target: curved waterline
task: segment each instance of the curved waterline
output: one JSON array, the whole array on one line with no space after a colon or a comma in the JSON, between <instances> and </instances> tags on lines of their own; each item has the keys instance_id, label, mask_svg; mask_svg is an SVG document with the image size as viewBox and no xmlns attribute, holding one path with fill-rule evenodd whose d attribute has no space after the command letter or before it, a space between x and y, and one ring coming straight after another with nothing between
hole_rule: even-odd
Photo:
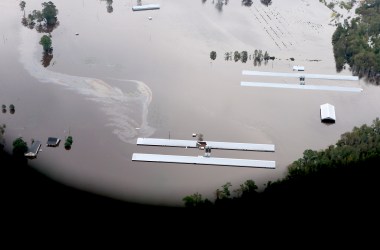
<instances>
[{"instance_id":1,"label":"curved waterline","mask_svg":"<svg viewBox=\"0 0 380 250\"><path fill-rule=\"evenodd\" d=\"M123 91L119 88L111 86L106 82L100 79L63 74L49 70L40 64L35 55L37 48L37 43L29 41L38 41L36 33L22 28L20 32L21 40L19 49L20 53L20 61L29 74L41 82L52 83L57 84L100 104L102 112L103 110L108 118L107 126L111 127L120 140L129 143L135 143L137 137L148 137L154 133L155 129L148 125L148 109L152 99L152 93L149 87L143 82L136 80L132 80L118 79L118 81L122 81L128 84L133 89L127 92ZM31 39L31 36L35 37L35 39Z\"/></svg>"}]
</instances>

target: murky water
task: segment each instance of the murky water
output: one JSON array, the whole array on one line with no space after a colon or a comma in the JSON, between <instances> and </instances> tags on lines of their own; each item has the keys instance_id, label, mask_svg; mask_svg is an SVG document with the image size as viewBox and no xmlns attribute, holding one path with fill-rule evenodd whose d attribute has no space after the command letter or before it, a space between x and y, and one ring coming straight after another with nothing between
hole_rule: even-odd
<instances>
[{"instance_id":1,"label":"murky water","mask_svg":"<svg viewBox=\"0 0 380 250\"><path fill-rule=\"evenodd\" d=\"M307 84L359 86L365 90L361 93L253 88L239 86L241 81L259 81L296 83L298 79L266 78L243 76L241 70L254 70L291 72L293 65L304 65L307 73L336 74L330 38L335 28L329 25L331 11L317 0L275 1L268 8L256 0L251 7L243 7L240 1L230 1L220 12L211 2L163 0L154 2L161 4L161 10L134 12L130 9L136 1L113 1L111 13L106 1L86 0L55 0L60 24L52 33L54 52L49 67L41 66L42 49L38 42L42 35L21 25L22 12L15 1L1 1L0 44L1 61L0 68L1 104L15 104L16 114L0 114L0 123L6 123L7 150L11 150L12 139L22 135L28 143L32 138L44 141L50 136L66 137L70 132L74 139L73 148L67 152L62 145L57 148L43 147L37 159L30 161L31 165L58 181L87 190L131 201L153 204L181 205L183 196L198 192L212 199L216 189L229 181L236 187L247 179L253 179L261 188L267 181L282 178L288 164L300 157L306 148L318 150L336 142L341 134L365 123L369 123L380 114L379 100L380 89L362 82L335 82L320 80L307 80ZM134 152L191 155L203 155L199 150L150 147L136 147L136 137L190 139L193 132L202 132L206 140L257 143L273 143L276 147L276 153L213 151L213 156L276 160L276 170L170 164L138 163L130 161ZM224 52L247 50L251 54L256 48L266 51L277 59L259 67L254 66L252 60L245 63L224 60ZM327 101L336 107L337 123L329 126L320 123L319 106ZM41 1L32 1L26 5L25 13L40 8ZM210 51L217 51L216 61L210 60Z\"/></svg>"}]
</instances>

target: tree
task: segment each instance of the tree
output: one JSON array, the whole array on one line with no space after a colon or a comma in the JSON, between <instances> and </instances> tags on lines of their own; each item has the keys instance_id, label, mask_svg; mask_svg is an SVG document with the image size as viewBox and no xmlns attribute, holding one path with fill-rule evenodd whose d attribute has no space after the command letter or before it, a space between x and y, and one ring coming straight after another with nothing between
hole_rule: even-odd
<instances>
[{"instance_id":1,"label":"tree","mask_svg":"<svg viewBox=\"0 0 380 250\"><path fill-rule=\"evenodd\" d=\"M248 55L247 51L242 51L241 54L241 59L242 63L246 63L248 58Z\"/></svg>"},{"instance_id":2,"label":"tree","mask_svg":"<svg viewBox=\"0 0 380 250\"><path fill-rule=\"evenodd\" d=\"M210 57L213 61L214 59L215 61L217 54L215 51L211 51L210 53Z\"/></svg>"},{"instance_id":3,"label":"tree","mask_svg":"<svg viewBox=\"0 0 380 250\"><path fill-rule=\"evenodd\" d=\"M265 50L264 56L264 60L267 61L270 59L269 53L266 51Z\"/></svg>"},{"instance_id":4,"label":"tree","mask_svg":"<svg viewBox=\"0 0 380 250\"><path fill-rule=\"evenodd\" d=\"M191 208L198 207L203 207L210 206L213 204L207 199L203 199L201 194L197 193L194 194L189 196L184 197L183 200L185 204L185 207Z\"/></svg>"},{"instance_id":5,"label":"tree","mask_svg":"<svg viewBox=\"0 0 380 250\"><path fill-rule=\"evenodd\" d=\"M50 2L46 2L42 3L43 8L42 11L42 16L46 19L47 25L49 25L53 26L56 24L57 20L58 10L54 4L53 2L49 1Z\"/></svg>"},{"instance_id":6,"label":"tree","mask_svg":"<svg viewBox=\"0 0 380 250\"><path fill-rule=\"evenodd\" d=\"M25 1L21 1L19 5L22 11L24 11L26 5Z\"/></svg>"},{"instance_id":7,"label":"tree","mask_svg":"<svg viewBox=\"0 0 380 250\"><path fill-rule=\"evenodd\" d=\"M68 136L66 139L65 144L64 145L65 149L71 149L71 146L73 142L73 140L72 136Z\"/></svg>"},{"instance_id":8,"label":"tree","mask_svg":"<svg viewBox=\"0 0 380 250\"><path fill-rule=\"evenodd\" d=\"M241 56L239 52L237 51L235 51L234 54L234 60L235 62L239 61Z\"/></svg>"},{"instance_id":9,"label":"tree","mask_svg":"<svg viewBox=\"0 0 380 250\"><path fill-rule=\"evenodd\" d=\"M228 51L227 53L226 51L224 59L227 60L225 61L231 60L231 55Z\"/></svg>"},{"instance_id":10,"label":"tree","mask_svg":"<svg viewBox=\"0 0 380 250\"><path fill-rule=\"evenodd\" d=\"M267 6L271 5L272 4L272 0L260 0L262 4L266 5Z\"/></svg>"},{"instance_id":11,"label":"tree","mask_svg":"<svg viewBox=\"0 0 380 250\"><path fill-rule=\"evenodd\" d=\"M15 106L12 104L11 103L9 107L10 109L10 113L13 114L15 113Z\"/></svg>"},{"instance_id":12,"label":"tree","mask_svg":"<svg viewBox=\"0 0 380 250\"><path fill-rule=\"evenodd\" d=\"M41 44L42 45L44 50L46 53L50 51L51 49L52 41L50 37L46 35L43 35L40 40L39 44Z\"/></svg>"},{"instance_id":13,"label":"tree","mask_svg":"<svg viewBox=\"0 0 380 250\"><path fill-rule=\"evenodd\" d=\"M242 0L242 5L245 6L250 7L253 3L253 1L251 0Z\"/></svg>"},{"instance_id":14,"label":"tree","mask_svg":"<svg viewBox=\"0 0 380 250\"><path fill-rule=\"evenodd\" d=\"M0 154L3 149L4 147L4 141L3 136L5 132L6 125L5 124L1 124L3 125L0 125Z\"/></svg>"},{"instance_id":15,"label":"tree","mask_svg":"<svg viewBox=\"0 0 380 250\"><path fill-rule=\"evenodd\" d=\"M21 138L23 137L19 137L13 141L13 155L15 155L17 157L23 156L27 151L28 149L27 143Z\"/></svg>"},{"instance_id":16,"label":"tree","mask_svg":"<svg viewBox=\"0 0 380 250\"><path fill-rule=\"evenodd\" d=\"M51 61L53 58L53 54L51 53L43 53L42 60L41 58L41 63L45 68L49 66Z\"/></svg>"},{"instance_id":17,"label":"tree","mask_svg":"<svg viewBox=\"0 0 380 250\"><path fill-rule=\"evenodd\" d=\"M228 199L230 197L231 193L229 189L232 185L230 182L228 182L222 186L222 190L220 194L220 198L223 199Z\"/></svg>"},{"instance_id":18,"label":"tree","mask_svg":"<svg viewBox=\"0 0 380 250\"><path fill-rule=\"evenodd\" d=\"M258 187L253 180L248 180L244 182L245 183L240 185L240 186L242 193L243 196L246 195L254 193L258 193L257 192Z\"/></svg>"}]
</instances>

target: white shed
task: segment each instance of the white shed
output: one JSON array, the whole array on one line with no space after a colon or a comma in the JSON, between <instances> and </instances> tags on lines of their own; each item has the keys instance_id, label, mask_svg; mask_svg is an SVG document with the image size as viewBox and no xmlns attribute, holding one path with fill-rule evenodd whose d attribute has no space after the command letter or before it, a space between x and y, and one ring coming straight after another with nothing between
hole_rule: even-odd
<instances>
[{"instance_id":1,"label":"white shed","mask_svg":"<svg viewBox=\"0 0 380 250\"><path fill-rule=\"evenodd\" d=\"M335 111L335 107L332 105L328 103L327 103L320 105L320 111L321 121L324 122L330 122L334 123L336 119Z\"/></svg>"},{"instance_id":2,"label":"white shed","mask_svg":"<svg viewBox=\"0 0 380 250\"><path fill-rule=\"evenodd\" d=\"M296 65L294 66L293 67L293 71L305 71L305 67L304 66Z\"/></svg>"}]
</instances>

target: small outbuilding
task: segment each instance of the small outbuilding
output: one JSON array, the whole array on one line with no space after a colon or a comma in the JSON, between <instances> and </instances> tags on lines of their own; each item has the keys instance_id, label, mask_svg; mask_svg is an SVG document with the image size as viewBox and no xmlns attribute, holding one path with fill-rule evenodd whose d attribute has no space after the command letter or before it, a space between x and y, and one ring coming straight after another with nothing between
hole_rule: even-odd
<instances>
[{"instance_id":1,"label":"small outbuilding","mask_svg":"<svg viewBox=\"0 0 380 250\"><path fill-rule=\"evenodd\" d=\"M144 5L137 5L132 7L132 10L135 11L151 10L153 10L160 9L160 5L158 4L148 4Z\"/></svg>"},{"instance_id":2,"label":"small outbuilding","mask_svg":"<svg viewBox=\"0 0 380 250\"><path fill-rule=\"evenodd\" d=\"M61 140L58 138L53 137L49 137L46 144L47 144L48 147L54 147L58 146Z\"/></svg>"},{"instance_id":3,"label":"small outbuilding","mask_svg":"<svg viewBox=\"0 0 380 250\"><path fill-rule=\"evenodd\" d=\"M41 147L41 142L37 140L32 143L31 147L29 147L27 152L23 155L25 155L25 157L30 158L36 158L39 151Z\"/></svg>"},{"instance_id":4,"label":"small outbuilding","mask_svg":"<svg viewBox=\"0 0 380 250\"><path fill-rule=\"evenodd\" d=\"M293 71L305 71L305 67L304 66L296 65L294 66L293 67Z\"/></svg>"},{"instance_id":5,"label":"small outbuilding","mask_svg":"<svg viewBox=\"0 0 380 250\"><path fill-rule=\"evenodd\" d=\"M335 111L335 107L332 105L328 103L327 103L320 105L320 113L321 121L324 122L331 123L335 123L336 119Z\"/></svg>"}]
</instances>

